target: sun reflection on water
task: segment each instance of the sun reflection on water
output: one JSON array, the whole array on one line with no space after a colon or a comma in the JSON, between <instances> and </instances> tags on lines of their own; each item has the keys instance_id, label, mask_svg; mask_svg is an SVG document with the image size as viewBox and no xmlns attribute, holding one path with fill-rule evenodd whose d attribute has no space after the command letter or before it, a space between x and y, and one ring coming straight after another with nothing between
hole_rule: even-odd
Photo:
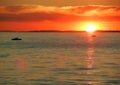
<instances>
[{"instance_id":1,"label":"sun reflection on water","mask_svg":"<svg viewBox=\"0 0 120 85\"><path fill-rule=\"evenodd\" d=\"M94 57L95 52L94 45L94 38L90 36L92 34L88 34L87 41L88 39L88 47L86 61L86 65L87 63L86 68L87 68L86 73L88 75L93 75L94 73L95 60ZM91 85L95 83L95 82L92 81L94 80L90 80L86 82L86 84L90 84ZM91 76L90 79L92 79Z\"/></svg>"},{"instance_id":2,"label":"sun reflection on water","mask_svg":"<svg viewBox=\"0 0 120 85\"><path fill-rule=\"evenodd\" d=\"M87 68L90 69L92 69L94 65L94 52L95 54L94 45L94 38L89 36L88 37L88 45L87 56L87 60L86 58L87 62ZM89 71L90 70L88 70L88 71Z\"/></svg>"}]
</instances>

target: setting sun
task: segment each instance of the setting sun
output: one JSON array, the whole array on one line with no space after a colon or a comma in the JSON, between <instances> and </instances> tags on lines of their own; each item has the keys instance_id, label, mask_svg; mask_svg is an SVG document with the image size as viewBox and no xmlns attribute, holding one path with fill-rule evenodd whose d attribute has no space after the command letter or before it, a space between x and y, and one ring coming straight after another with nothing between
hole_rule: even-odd
<instances>
[{"instance_id":1,"label":"setting sun","mask_svg":"<svg viewBox=\"0 0 120 85\"><path fill-rule=\"evenodd\" d=\"M99 22L81 22L83 23L79 22L77 22L79 23L75 26L77 31L83 31L90 32L94 32L99 30L103 30L105 28L103 27L104 25Z\"/></svg>"},{"instance_id":2,"label":"setting sun","mask_svg":"<svg viewBox=\"0 0 120 85\"><path fill-rule=\"evenodd\" d=\"M94 32L98 29L97 28L96 24L90 23L88 23L85 27L85 31L90 32Z\"/></svg>"}]
</instances>

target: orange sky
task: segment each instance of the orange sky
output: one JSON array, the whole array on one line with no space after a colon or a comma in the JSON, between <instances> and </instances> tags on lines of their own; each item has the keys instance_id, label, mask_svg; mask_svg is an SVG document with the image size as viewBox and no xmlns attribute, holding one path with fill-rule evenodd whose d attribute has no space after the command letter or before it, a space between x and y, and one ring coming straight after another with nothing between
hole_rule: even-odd
<instances>
[{"instance_id":1,"label":"orange sky","mask_svg":"<svg viewBox=\"0 0 120 85\"><path fill-rule=\"evenodd\" d=\"M26 5L21 4L17 5L10 5L12 6L5 5L1 5L0 8L0 30L6 30L23 31L40 30L82 30L85 28L82 28L84 23L91 22L97 22L99 29L97 30L120 30L120 6L113 6L95 5L75 6L51 6L35 5Z\"/></svg>"}]
</instances>

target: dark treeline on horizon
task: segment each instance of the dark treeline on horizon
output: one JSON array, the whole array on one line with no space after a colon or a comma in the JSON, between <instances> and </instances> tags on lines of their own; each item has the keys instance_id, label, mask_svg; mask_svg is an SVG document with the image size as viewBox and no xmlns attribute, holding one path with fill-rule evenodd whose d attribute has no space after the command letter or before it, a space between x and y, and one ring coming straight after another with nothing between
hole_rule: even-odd
<instances>
[{"instance_id":1,"label":"dark treeline on horizon","mask_svg":"<svg viewBox=\"0 0 120 85\"><path fill-rule=\"evenodd\" d=\"M65 31L59 30L37 30L25 31L18 31L6 30L0 30L0 32L85 32L87 31L83 31L71 30L63 30ZM120 32L120 30L98 30L95 32Z\"/></svg>"}]
</instances>

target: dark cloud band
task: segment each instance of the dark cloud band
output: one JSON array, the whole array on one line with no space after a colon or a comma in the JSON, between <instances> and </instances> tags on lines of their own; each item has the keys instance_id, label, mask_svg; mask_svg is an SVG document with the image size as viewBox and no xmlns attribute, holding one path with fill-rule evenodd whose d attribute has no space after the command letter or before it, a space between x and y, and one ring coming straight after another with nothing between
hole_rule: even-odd
<instances>
[{"instance_id":1,"label":"dark cloud band","mask_svg":"<svg viewBox=\"0 0 120 85\"><path fill-rule=\"evenodd\" d=\"M118 7L108 6L82 6L60 7L47 7L36 5L32 6L34 5L29 6L25 5L20 5L22 6L8 6L0 7L1 12L0 13L0 21L29 21L27 22L34 21L63 21L61 22L66 21L68 22L79 21L95 20L102 21L120 21L120 7L116 6Z\"/></svg>"}]
</instances>

